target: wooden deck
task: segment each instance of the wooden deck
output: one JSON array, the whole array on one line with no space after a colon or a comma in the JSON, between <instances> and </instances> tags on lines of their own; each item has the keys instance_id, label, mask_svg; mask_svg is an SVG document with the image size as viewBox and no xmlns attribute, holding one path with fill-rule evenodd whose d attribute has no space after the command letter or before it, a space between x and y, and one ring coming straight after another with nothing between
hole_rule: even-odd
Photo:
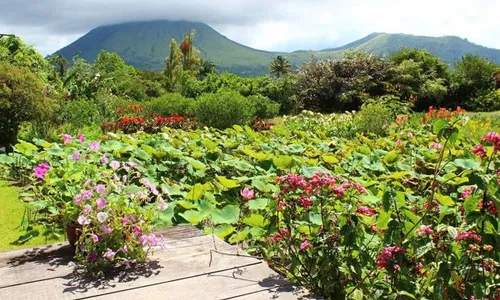
<instances>
[{"instance_id":1,"label":"wooden deck","mask_svg":"<svg viewBox=\"0 0 500 300\"><path fill-rule=\"evenodd\" d=\"M250 257L213 253L215 245L220 252L236 254L236 248L215 237L207 236L198 230L188 226L179 226L163 231L167 241L168 249L164 251L156 248L147 265L118 269L105 279L92 279L75 269L75 264L72 259L70 247L65 243L50 245L37 248L0 252L0 300L18 299L135 299L261 299L307 299L306 291L296 288L273 271L263 261Z\"/></svg>"}]
</instances>

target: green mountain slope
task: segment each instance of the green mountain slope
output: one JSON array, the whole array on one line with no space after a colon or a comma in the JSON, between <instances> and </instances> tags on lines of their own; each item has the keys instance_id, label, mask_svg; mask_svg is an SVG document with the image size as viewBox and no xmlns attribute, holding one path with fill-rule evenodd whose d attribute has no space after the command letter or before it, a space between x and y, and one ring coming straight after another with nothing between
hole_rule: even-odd
<instances>
[{"instance_id":1,"label":"green mountain slope","mask_svg":"<svg viewBox=\"0 0 500 300\"><path fill-rule=\"evenodd\" d=\"M327 52L345 50L358 50L371 53L382 56L389 55L399 50L404 47L409 48L413 48L426 49L433 54L438 56L444 61L452 63L460 59L467 52L484 57L497 63L500 63L500 50L485 47L472 43L465 39L454 36L435 37L419 36L404 34L373 33L366 37L342 47L322 50L322 51Z\"/></svg>"},{"instance_id":2,"label":"green mountain slope","mask_svg":"<svg viewBox=\"0 0 500 300\"><path fill-rule=\"evenodd\" d=\"M359 50L381 55L385 55L398 51L401 47L424 48L439 56L445 61L454 62L467 52L479 55L500 63L500 50L486 48L456 37L425 37L401 34L373 33L361 39L341 47L319 51L297 51L289 53L270 52L254 49L230 40L206 24L196 22L159 20L159 21L136 22L104 26L94 29L74 42L56 52L70 59L77 52L88 61L93 61L101 50L116 52L129 64L142 69L160 70L164 68L165 59L168 55L170 40L175 39L179 42L185 33L192 29L196 30L195 45L200 51L203 58L212 59L221 70L225 70L242 75L261 75L268 72L268 64L278 55L282 55L291 61L293 66L298 66L306 62L312 53L318 59L334 58L341 56L343 51L350 50Z\"/></svg>"}]
</instances>

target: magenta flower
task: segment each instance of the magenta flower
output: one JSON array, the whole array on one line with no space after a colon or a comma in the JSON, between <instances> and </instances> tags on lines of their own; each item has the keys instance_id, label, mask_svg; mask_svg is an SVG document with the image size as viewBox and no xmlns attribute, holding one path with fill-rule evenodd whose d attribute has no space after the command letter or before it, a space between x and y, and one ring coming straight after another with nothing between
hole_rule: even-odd
<instances>
[{"instance_id":1,"label":"magenta flower","mask_svg":"<svg viewBox=\"0 0 500 300\"><path fill-rule=\"evenodd\" d=\"M105 207L107 203L105 199L103 198L98 198L96 201L97 209L100 210L101 210Z\"/></svg>"},{"instance_id":2,"label":"magenta flower","mask_svg":"<svg viewBox=\"0 0 500 300\"><path fill-rule=\"evenodd\" d=\"M483 141L487 141L494 145L495 145L498 143L500 143L500 134L496 132L488 132L488 133L484 135L482 139Z\"/></svg>"},{"instance_id":3,"label":"magenta flower","mask_svg":"<svg viewBox=\"0 0 500 300\"><path fill-rule=\"evenodd\" d=\"M85 142L85 138L83 134L81 133L79 133L79 139L82 144Z\"/></svg>"},{"instance_id":4,"label":"magenta flower","mask_svg":"<svg viewBox=\"0 0 500 300\"><path fill-rule=\"evenodd\" d=\"M129 221L128 217L123 217L121 222L123 226L127 225Z\"/></svg>"},{"instance_id":5,"label":"magenta flower","mask_svg":"<svg viewBox=\"0 0 500 300\"><path fill-rule=\"evenodd\" d=\"M89 261L93 262L97 261L98 257L98 256L96 252L91 252L93 253L90 253L87 257Z\"/></svg>"},{"instance_id":6,"label":"magenta flower","mask_svg":"<svg viewBox=\"0 0 500 300\"><path fill-rule=\"evenodd\" d=\"M100 143L98 141L94 141L90 143L89 148L90 150L94 152L98 152L100 149Z\"/></svg>"},{"instance_id":7,"label":"magenta flower","mask_svg":"<svg viewBox=\"0 0 500 300\"><path fill-rule=\"evenodd\" d=\"M138 234L142 234L143 233L142 229L141 229L137 226L133 226L134 231Z\"/></svg>"},{"instance_id":8,"label":"magenta flower","mask_svg":"<svg viewBox=\"0 0 500 300\"><path fill-rule=\"evenodd\" d=\"M393 270L396 272L399 272L401 268L400 267L398 264L394 264L393 266Z\"/></svg>"},{"instance_id":9,"label":"magenta flower","mask_svg":"<svg viewBox=\"0 0 500 300\"><path fill-rule=\"evenodd\" d=\"M383 248L376 260L377 262L377 268L382 269L387 268L393 256L393 254L400 254L405 253L405 252L404 248L393 246L390 246Z\"/></svg>"},{"instance_id":10,"label":"magenta flower","mask_svg":"<svg viewBox=\"0 0 500 300\"><path fill-rule=\"evenodd\" d=\"M360 206L354 211L357 213L359 213L368 216L372 216L376 215L376 211L372 208L365 206Z\"/></svg>"},{"instance_id":11,"label":"magenta flower","mask_svg":"<svg viewBox=\"0 0 500 300\"><path fill-rule=\"evenodd\" d=\"M300 196L298 200L299 200L300 207L301 206L306 209L308 209L313 206L313 201L311 199L304 196Z\"/></svg>"},{"instance_id":12,"label":"magenta flower","mask_svg":"<svg viewBox=\"0 0 500 300\"><path fill-rule=\"evenodd\" d=\"M89 225L91 222L92 221L88 218L82 215L80 215L77 220L77 222L81 225Z\"/></svg>"},{"instance_id":13,"label":"magenta flower","mask_svg":"<svg viewBox=\"0 0 500 300\"><path fill-rule=\"evenodd\" d=\"M118 251L122 251L124 253L128 253L128 249L127 245L122 246L124 247L120 247Z\"/></svg>"},{"instance_id":14,"label":"magenta flower","mask_svg":"<svg viewBox=\"0 0 500 300\"><path fill-rule=\"evenodd\" d=\"M254 198L255 194L253 189L245 188L241 190L240 193L244 200L250 200Z\"/></svg>"},{"instance_id":15,"label":"magenta flower","mask_svg":"<svg viewBox=\"0 0 500 300\"><path fill-rule=\"evenodd\" d=\"M464 232L460 232L455 236L454 240L458 242L462 240L468 240L466 239L473 240L479 242L481 241L482 237L475 232L473 231L466 231Z\"/></svg>"},{"instance_id":16,"label":"magenta flower","mask_svg":"<svg viewBox=\"0 0 500 300\"><path fill-rule=\"evenodd\" d=\"M113 259L116 254L117 253L113 252L110 248L107 248L106 252L103 255L103 257L109 260L113 260Z\"/></svg>"},{"instance_id":17,"label":"magenta flower","mask_svg":"<svg viewBox=\"0 0 500 300\"><path fill-rule=\"evenodd\" d=\"M147 244L149 239L147 235L141 235L139 239L142 246L146 245Z\"/></svg>"},{"instance_id":18,"label":"magenta flower","mask_svg":"<svg viewBox=\"0 0 500 300\"><path fill-rule=\"evenodd\" d=\"M76 205L80 206L82 202L82 200L83 200L81 195L78 195L74 197L73 200Z\"/></svg>"},{"instance_id":19,"label":"magenta flower","mask_svg":"<svg viewBox=\"0 0 500 300\"><path fill-rule=\"evenodd\" d=\"M105 224L102 225L102 230L104 234L110 234L113 230L112 228Z\"/></svg>"},{"instance_id":20,"label":"magenta flower","mask_svg":"<svg viewBox=\"0 0 500 300\"><path fill-rule=\"evenodd\" d=\"M49 171L50 167L48 163L42 163L38 165L37 165L34 170L35 176L36 177L43 180L44 178L45 180L46 173Z\"/></svg>"},{"instance_id":21,"label":"magenta flower","mask_svg":"<svg viewBox=\"0 0 500 300\"><path fill-rule=\"evenodd\" d=\"M101 157L101 163L105 165L109 163L109 160L105 154Z\"/></svg>"},{"instance_id":22,"label":"magenta flower","mask_svg":"<svg viewBox=\"0 0 500 300\"><path fill-rule=\"evenodd\" d=\"M469 186L471 187L464 188L461 193L461 198L464 200L471 196L474 192L475 191L475 187L473 186Z\"/></svg>"},{"instance_id":23,"label":"magenta flower","mask_svg":"<svg viewBox=\"0 0 500 300\"><path fill-rule=\"evenodd\" d=\"M88 214L92 209L92 208L91 206L87 204L88 205L85 205L82 211L84 214ZM77 205L79 205L78 203Z\"/></svg>"},{"instance_id":24,"label":"magenta flower","mask_svg":"<svg viewBox=\"0 0 500 300\"><path fill-rule=\"evenodd\" d=\"M430 235L434 233L433 229L431 227L424 225L423 225L415 232L418 234L423 234Z\"/></svg>"},{"instance_id":25,"label":"magenta flower","mask_svg":"<svg viewBox=\"0 0 500 300\"><path fill-rule=\"evenodd\" d=\"M71 142L72 140L72 136L67 134L62 134L63 144L67 144Z\"/></svg>"},{"instance_id":26,"label":"magenta flower","mask_svg":"<svg viewBox=\"0 0 500 300\"><path fill-rule=\"evenodd\" d=\"M91 184L91 180L89 179L83 184L83 188L85 188Z\"/></svg>"},{"instance_id":27,"label":"magenta flower","mask_svg":"<svg viewBox=\"0 0 500 300\"><path fill-rule=\"evenodd\" d=\"M305 250L309 248L311 248L314 246L306 239L308 238L303 238L302 243L300 245L300 250Z\"/></svg>"},{"instance_id":28,"label":"magenta flower","mask_svg":"<svg viewBox=\"0 0 500 300\"><path fill-rule=\"evenodd\" d=\"M110 162L110 166L113 170L117 170L120 166L120 163L117 161L114 160Z\"/></svg>"},{"instance_id":29,"label":"magenta flower","mask_svg":"<svg viewBox=\"0 0 500 300\"><path fill-rule=\"evenodd\" d=\"M81 153L78 151L76 151L72 156L72 160L75 161L76 161L80 160L81 156Z\"/></svg>"},{"instance_id":30,"label":"magenta flower","mask_svg":"<svg viewBox=\"0 0 500 300\"><path fill-rule=\"evenodd\" d=\"M108 217L108 214L104 212L100 212L98 213L97 214L97 218L100 223L101 223L105 222Z\"/></svg>"},{"instance_id":31,"label":"magenta flower","mask_svg":"<svg viewBox=\"0 0 500 300\"><path fill-rule=\"evenodd\" d=\"M487 153L483 145L477 145L473 147L472 153L481 158L483 158L487 157Z\"/></svg>"}]
</instances>

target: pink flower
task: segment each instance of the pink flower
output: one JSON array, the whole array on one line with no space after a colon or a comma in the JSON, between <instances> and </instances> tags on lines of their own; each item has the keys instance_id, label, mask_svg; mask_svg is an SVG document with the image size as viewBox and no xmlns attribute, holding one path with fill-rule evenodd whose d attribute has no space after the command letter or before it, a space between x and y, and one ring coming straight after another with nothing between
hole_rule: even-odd
<instances>
[{"instance_id":1,"label":"pink flower","mask_svg":"<svg viewBox=\"0 0 500 300\"><path fill-rule=\"evenodd\" d=\"M113 252L110 248L107 248L106 252L103 255L103 257L109 260L113 260L113 259L116 254L117 253Z\"/></svg>"},{"instance_id":2,"label":"pink flower","mask_svg":"<svg viewBox=\"0 0 500 300\"><path fill-rule=\"evenodd\" d=\"M419 263L416 263L415 267L415 271L418 276L422 276L423 274L422 270L424 266L422 263L418 262Z\"/></svg>"},{"instance_id":3,"label":"pink flower","mask_svg":"<svg viewBox=\"0 0 500 300\"><path fill-rule=\"evenodd\" d=\"M105 165L109 163L109 160L105 154L101 157L101 163Z\"/></svg>"},{"instance_id":4,"label":"pink flower","mask_svg":"<svg viewBox=\"0 0 500 300\"><path fill-rule=\"evenodd\" d=\"M148 243L149 239L147 235L141 235L139 239L142 246L146 245Z\"/></svg>"},{"instance_id":5,"label":"pink flower","mask_svg":"<svg viewBox=\"0 0 500 300\"><path fill-rule=\"evenodd\" d=\"M407 136L408 138L412 138L414 136L412 132L408 132Z\"/></svg>"},{"instance_id":6,"label":"pink flower","mask_svg":"<svg viewBox=\"0 0 500 300\"><path fill-rule=\"evenodd\" d=\"M430 235L434 233L433 229L431 227L424 225L423 225L415 232L418 234L425 234Z\"/></svg>"},{"instance_id":7,"label":"pink flower","mask_svg":"<svg viewBox=\"0 0 500 300\"><path fill-rule=\"evenodd\" d=\"M430 148L437 150L441 150L443 147L444 146L440 143L432 143L430 146Z\"/></svg>"},{"instance_id":8,"label":"pink flower","mask_svg":"<svg viewBox=\"0 0 500 300\"><path fill-rule=\"evenodd\" d=\"M129 221L130 220L126 217L123 217L121 222L123 226L127 225Z\"/></svg>"},{"instance_id":9,"label":"pink flower","mask_svg":"<svg viewBox=\"0 0 500 300\"><path fill-rule=\"evenodd\" d=\"M244 200L250 200L254 198L255 194L253 189L245 188L241 190L240 193Z\"/></svg>"},{"instance_id":10,"label":"pink flower","mask_svg":"<svg viewBox=\"0 0 500 300\"><path fill-rule=\"evenodd\" d=\"M50 167L48 163L42 163L38 165L37 165L34 170L35 176L36 177L43 180L44 178L45 180L46 173L49 171Z\"/></svg>"},{"instance_id":11,"label":"pink flower","mask_svg":"<svg viewBox=\"0 0 500 300\"><path fill-rule=\"evenodd\" d=\"M399 147L403 146L403 142L401 140L397 140L396 143L397 146Z\"/></svg>"},{"instance_id":12,"label":"pink flower","mask_svg":"<svg viewBox=\"0 0 500 300\"><path fill-rule=\"evenodd\" d=\"M487 155L487 154L486 150L485 150L483 145L477 145L473 147L472 153L481 158L485 158Z\"/></svg>"},{"instance_id":13,"label":"pink flower","mask_svg":"<svg viewBox=\"0 0 500 300\"><path fill-rule=\"evenodd\" d=\"M362 215L372 216L376 215L376 211L372 208L365 206L360 206L354 211L357 213L364 214Z\"/></svg>"},{"instance_id":14,"label":"pink flower","mask_svg":"<svg viewBox=\"0 0 500 300\"><path fill-rule=\"evenodd\" d=\"M284 240L284 239L280 234L274 233L270 235L270 237L271 241L275 242L279 242Z\"/></svg>"},{"instance_id":15,"label":"pink flower","mask_svg":"<svg viewBox=\"0 0 500 300\"><path fill-rule=\"evenodd\" d=\"M93 234L92 237L92 239L95 243L101 241L102 239L100 235Z\"/></svg>"},{"instance_id":16,"label":"pink flower","mask_svg":"<svg viewBox=\"0 0 500 300\"><path fill-rule=\"evenodd\" d=\"M85 142L85 138L83 134L81 133L79 133L79 139L81 143L84 143Z\"/></svg>"},{"instance_id":17,"label":"pink flower","mask_svg":"<svg viewBox=\"0 0 500 300\"><path fill-rule=\"evenodd\" d=\"M74 197L73 200L76 205L80 206L82 202L82 200L83 200L81 195L78 195Z\"/></svg>"},{"instance_id":18,"label":"pink flower","mask_svg":"<svg viewBox=\"0 0 500 300\"><path fill-rule=\"evenodd\" d=\"M168 208L168 204L162 199L161 199L158 204L158 209L161 211L163 211L167 209Z\"/></svg>"},{"instance_id":19,"label":"pink flower","mask_svg":"<svg viewBox=\"0 0 500 300\"><path fill-rule=\"evenodd\" d=\"M67 134L62 134L63 144L67 144L71 142L72 140L72 136Z\"/></svg>"},{"instance_id":20,"label":"pink flower","mask_svg":"<svg viewBox=\"0 0 500 300\"><path fill-rule=\"evenodd\" d=\"M102 225L102 230L104 234L110 234L113 230L112 228L105 224Z\"/></svg>"},{"instance_id":21,"label":"pink flower","mask_svg":"<svg viewBox=\"0 0 500 300\"><path fill-rule=\"evenodd\" d=\"M89 179L83 184L83 188L85 188L90 185L92 181Z\"/></svg>"},{"instance_id":22,"label":"pink flower","mask_svg":"<svg viewBox=\"0 0 500 300\"><path fill-rule=\"evenodd\" d=\"M94 141L90 143L89 148L90 150L94 152L98 152L100 149L100 143L98 141Z\"/></svg>"},{"instance_id":23,"label":"pink flower","mask_svg":"<svg viewBox=\"0 0 500 300\"><path fill-rule=\"evenodd\" d=\"M87 204L88 205L85 205L82 211L84 214L88 214L92 209L92 208L91 206ZM79 205L78 203L77 205Z\"/></svg>"},{"instance_id":24,"label":"pink flower","mask_svg":"<svg viewBox=\"0 0 500 300\"><path fill-rule=\"evenodd\" d=\"M76 151L72 156L72 160L75 161L76 161L80 160L81 156L81 153L78 151Z\"/></svg>"},{"instance_id":25,"label":"pink flower","mask_svg":"<svg viewBox=\"0 0 500 300\"><path fill-rule=\"evenodd\" d=\"M120 166L120 163L117 161L113 160L112 162L111 160L110 166L113 170L117 170Z\"/></svg>"},{"instance_id":26,"label":"pink flower","mask_svg":"<svg viewBox=\"0 0 500 300\"><path fill-rule=\"evenodd\" d=\"M484 135L482 139L483 141L487 141L494 145L495 145L498 143L500 143L500 134L496 132L488 132L488 133Z\"/></svg>"},{"instance_id":27,"label":"pink flower","mask_svg":"<svg viewBox=\"0 0 500 300\"><path fill-rule=\"evenodd\" d=\"M398 264L394 264L393 266L393 270L396 272L399 272L401 268L400 267Z\"/></svg>"},{"instance_id":28,"label":"pink flower","mask_svg":"<svg viewBox=\"0 0 500 300\"><path fill-rule=\"evenodd\" d=\"M461 193L461 198L464 200L471 196L474 192L475 191L475 187L473 186L469 186L471 187L464 188Z\"/></svg>"},{"instance_id":29,"label":"pink flower","mask_svg":"<svg viewBox=\"0 0 500 300\"><path fill-rule=\"evenodd\" d=\"M97 261L98 257L97 253L95 252L93 252L88 255L88 260L92 262L93 262Z\"/></svg>"},{"instance_id":30,"label":"pink flower","mask_svg":"<svg viewBox=\"0 0 500 300\"><path fill-rule=\"evenodd\" d=\"M313 206L313 201L311 199L304 196L300 196L298 200L299 200L300 207L301 206L306 209L308 209Z\"/></svg>"},{"instance_id":31,"label":"pink flower","mask_svg":"<svg viewBox=\"0 0 500 300\"><path fill-rule=\"evenodd\" d=\"M384 247L379 255L376 259L377 264L377 268L382 269L386 268L388 267L391 260L392 260L393 254L401 254L405 252L404 248L393 246L387 246L389 247Z\"/></svg>"},{"instance_id":32,"label":"pink flower","mask_svg":"<svg viewBox=\"0 0 500 300\"><path fill-rule=\"evenodd\" d=\"M88 218L82 215L80 215L77 220L77 222L81 225L89 225L91 222L92 221Z\"/></svg>"},{"instance_id":33,"label":"pink flower","mask_svg":"<svg viewBox=\"0 0 500 300\"><path fill-rule=\"evenodd\" d=\"M101 223L105 222L108 217L108 214L104 212L100 212L98 213L97 214L97 218L100 223Z\"/></svg>"},{"instance_id":34,"label":"pink flower","mask_svg":"<svg viewBox=\"0 0 500 300\"><path fill-rule=\"evenodd\" d=\"M99 184L95 186L94 190L99 194L103 194L106 190L106 189L105 185L101 184Z\"/></svg>"},{"instance_id":35,"label":"pink flower","mask_svg":"<svg viewBox=\"0 0 500 300\"><path fill-rule=\"evenodd\" d=\"M141 229L137 226L133 226L134 231L138 234L142 234L143 233L142 229Z\"/></svg>"},{"instance_id":36,"label":"pink flower","mask_svg":"<svg viewBox=\"0 0 500 300\"><path fill-rule=\"evenodd\" d=\"M284 236L288 236L290 233L288 229L286 228L279 228L279 230L280 234Z\"/></svg>"},{"instance_id":37,"label":"pink flower","mask_svg":"<svg viewBox=\"0 0 500 300\"><path fill-rule=\"evenodd\" d=\"M303 250L301 251L308 249L308 248L312 248L313 246L307 239L305 236L302 240L302 243L300 245L300 250Z\"/></svg>"},{"instance_id":38,"label":"pink flower","mask_svg":"<svg viewBox=\"0 0 500 300\"><path fill-rule=\"evenodd\" d=\"M122 246L124 247L120 247L118 251L122 251L124 253L128 253L129 252L128 249L127 245Z\"/></svg>"},{"instance_id":39,"label":"pink flower","mask_svg":"<svg viewBox=\"0 0 500 300\"><path fill-rule=\"evenodd\" d=\"M281 211L284 210L285 206L285 203L283 201L279 201L279 202L276 208L277 211Z\"/></svg>"},{"instance_id":40,"label":"pink flower","mask_svg":"<svg viewBox=\"0 0 500 300\"><path fill-rule=\"evenodd\" d=\"M107 203L105 199L103 198L98 198L96 201L97 209L100 210L101 210L105 207Z\"/></svg>"},{"instance_id":41,"label":"pink flower","mask_svg":"<svg viewBox=\"0 0 500 300\"><path fill-rule=\"evenodd\" d=\"M83 191L81 194L82 199L84 200L88 200L92 197L93 193L92 189L88 189L90 190Z\"/></svg>"},{"instance_id":42,"label":"pink flower","mask_svg":"<svg viewBox=\"0 0 500 300\"><path fill-rule=\"evenodd\" d=\"M482 237L475 232L473 231L466 231L464 232L460 232L455 236L454 240L458 242L462 240L465 240L470 239L479 242L481 241Z\"/></svg>"}]
</instances>

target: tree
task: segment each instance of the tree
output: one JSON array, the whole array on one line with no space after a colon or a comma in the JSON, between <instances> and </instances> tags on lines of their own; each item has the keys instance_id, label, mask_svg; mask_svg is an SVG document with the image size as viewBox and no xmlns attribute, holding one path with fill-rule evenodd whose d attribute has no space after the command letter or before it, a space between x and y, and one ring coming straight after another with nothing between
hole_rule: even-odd
<instances>
[{"instance_id":1,"label":"tree","mask_svg":"<svg viewBox=\"0 0 500 300\"><path fill-rule=\"evenodd\" d=\"M201 57L200 61L199 78L202 79L212 73L216 73L217 72L217 68L215 64L212 60L208 59L202 59Z\"/></svg>"},{"instance_id":2,"label":"tree","mask_svg":"<svg viewBox=\"0 0 500 300\"><path fill-rule=\"evenodd\" d=\"M20 123L27 121L41 121L46 120L53 115L56 106L56 102L47 96L44 82L26 67L20 67L4 62L0 62L0 146L8 148L15 143Z\"/></svg>"},{"instance_id":3,"label":"tree","mask_svg":"<svg viewBox=\"0 0 500 300\"><path fill-rule=\"evenodd\" d=\"M440 58L431 54L427 50L411 49L404 49L392 55L390 59L394 64L394 69L397 74L397 85L400 91L399 95L403 99L416 98L415 108L418 110L425 110L431 105L436 105L442 103L448 92L450 76L448 66L440 60Z\"/></svg>"},{"instance_id":4,"label":"tree","mask_svg":"<svg viewBox=\"0 0 500 300\"><path fill-rule=\"evenodd\" d=\"M172 39L170 46L170 53L166 60L166 65L164 73L167 77L168 81L167 85L169 90L173 92L180 89L182 80L183 66L183 57L175 39Z\"/></svg>"},{"instance_id":5,"label":"tree","mask_svg":"<svg viewBox=\"0 0 500 300\"><path fill-rule=\"evenodd\" d=\"M286 59L279 55L269 64L270 74L275 76L278 78L291 72L291 67L290 62Z\"/></svg>"},{"instance_id":6,"label":"tree","mask_svg":"<svg viewBox=\"0 0 500 300\"><path fill-rule=\"evenodd\" d=\"M500 66L495 64L492 62L481 57L468 53L459 61L455 64L454 71L452 75L452 95L451 101L456 105L460 105L470 110L476 110L475 99L483 97L496 89L496 77L495 73L500 70Z\"/></svg>"},{"instance_id":7,"label":"tree","mask_svg":"<svg viewBox=\"0 0 500 300\"><path fill-rule=\"evenodd\" d=\"M180 45L180 50L182 54L182 63L184 71L199 71L200 65L199 50L195 48L193 44L195 36L195 30L190 30L184 37Z\"/></svg>"},{"instance_id":8,"label":"tree","mask_svg":"<svg viewBox=\"0 0 500 300\"><path fill-rule=\"evenodd\" d=\"M64 78L65 72L67 71L68 67L68 62L63 55L59 54L54 54L48 58L48 60L54 67L57 74L61 79Z\"/></svg>"},{"instance_id":9,"label":"tree","mask_svg":"<svg viewBox=\"0 0 500 300\"><path fill-rule=\"evenodd\" d=\"M94 68L101 74L99 75L104 75L118 71L124 68L128 67L125 62L117 53L105 51L106 50L102 50L97 56L94 64Z\"/></svg>"}]
</instances>

